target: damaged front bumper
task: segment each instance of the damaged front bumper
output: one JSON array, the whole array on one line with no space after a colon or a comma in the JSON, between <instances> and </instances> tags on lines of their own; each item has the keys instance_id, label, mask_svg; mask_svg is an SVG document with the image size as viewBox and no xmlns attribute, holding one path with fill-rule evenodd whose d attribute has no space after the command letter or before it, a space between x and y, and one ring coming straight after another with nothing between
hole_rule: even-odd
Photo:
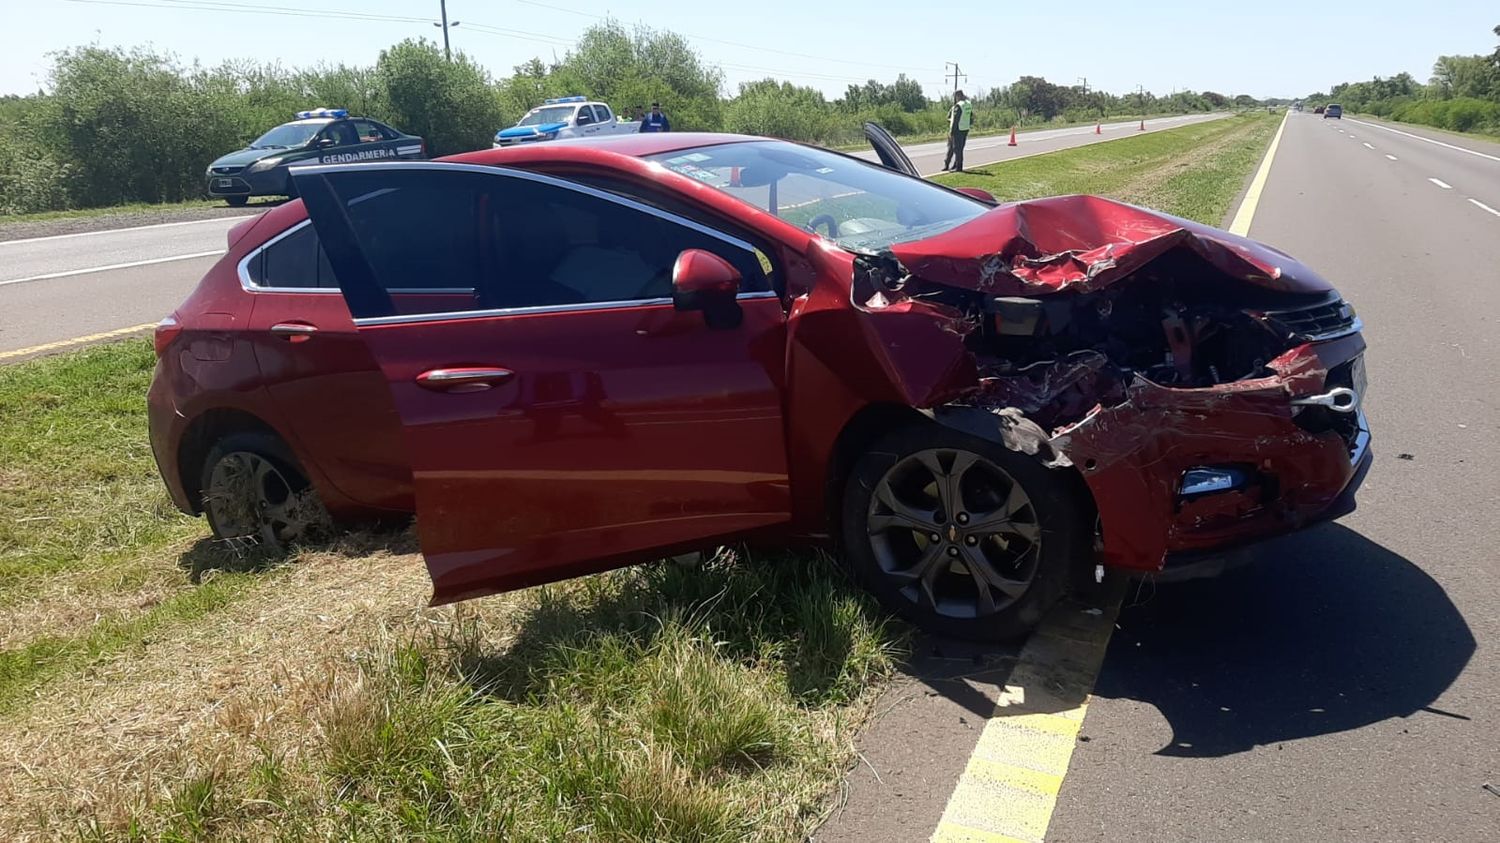
<instances>
[{"instance_id":1,"label":"damaged front bumper","mask_svg":"<svg viewBox=\"0 0 1500 843\"><path fill-rule=\"evenodd\" d=\"M1220 564L1211 560L1236 547L1296 530L1353 511L1353 497L1371 460L1369 426L1362 412L1340 413L1299 406L1295 400L1350 386L1366 345L1358 333L1335 340L1298 346L1270 363L1271 376L1193 389L1170 389L1138 378L1127 387L1125 401L1097 409L1052 437L1049 445L1081 471L1099 510L1103 564L1147 573ZM1211 489L1184 487L1184 480L1200 481L1203 469L1220 470L1236 480Z\"/></svg>"}]
</instances>

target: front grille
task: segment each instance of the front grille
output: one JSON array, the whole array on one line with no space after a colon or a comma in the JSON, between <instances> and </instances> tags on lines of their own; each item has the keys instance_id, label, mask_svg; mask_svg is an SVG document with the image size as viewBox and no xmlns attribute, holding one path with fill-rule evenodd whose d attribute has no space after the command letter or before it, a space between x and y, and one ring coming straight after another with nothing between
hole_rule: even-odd
<instances>
[{"instance_id":1,"label":"front grille","mask_svg":"<svg viewBox=\"0 0 1500 843\"><path fill-rule=\"evenodd\" d=\"M1301 308L1265 312L1264 316L1268 324L1287 339L1303 342L1329 339L1351 333L1358 329L1358 324L1353 308L1346 302L1334 294L1321 302Z\"/></svg>"},{"instance_id":2,"label":"front grille","mask_svg":"<svg viewBox=\"0 0 1500 843\"><path fill-rule=\"evenodd\" d=\"M245 168L242 166L219 166L211 168L211 172L216 175L233 175L240 172Z\"/></svg>"}]
</instances>

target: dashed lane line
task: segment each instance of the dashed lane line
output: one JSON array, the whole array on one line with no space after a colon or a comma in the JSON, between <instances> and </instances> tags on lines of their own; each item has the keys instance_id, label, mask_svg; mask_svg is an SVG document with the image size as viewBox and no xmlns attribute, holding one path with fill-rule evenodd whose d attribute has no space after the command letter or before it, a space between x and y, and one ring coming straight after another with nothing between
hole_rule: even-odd
<instances>
[{"instance_id":1,"label":"dashed lane line","mask_svg":"<svg viewBox=\"0 0 1500 843\"><path fill-rule=\"evenodd\" d=\"M1427 143L1436 145L1460 152L1495 161L1500 163L1500 156L1492 155L1452 144L1447 143L1396 129L1379 124L1356 120L1351 121L1357 123L1390 132Z\"/></svg>"},{"instance_id":2,"label":"dashed lane line","mask_svg":"<svg viewBox=\"0 0 1500 843\"><path fill-rule=\"evenodd\" d=\"M1447 190L1451 190L1453 186L1439 179L1430 177L1427 180L1440 188Z\"/></svg>"},{"instance_id":3,"label":"dashed lane line","mask_svg":"<svg viewBox=\"0 0 1500 843\"><path fill-rule=\"evenodd\" d=\"M156 323L149 323L92 334L18 349L0 352L0 361L30 356L42 353L62 350L81 345L143 332L155 327Z\"/></svg>"},{"instance_id":4,"label":"dashed lane line","mask_svg":"<svg viewBox=\"0 0 1500 843\"><path fill-rule=\"evenodd\" d=\"M1386 154L1385 157L1391 161L1395 161L1399 160L1396 155Z\"/></svg>"},{"instance_id":5,"label":"dashed lane line","mask_svg":"<svg viewBox=\"0 0 1500 843\"><path fill-rule=\"evenodd\" d=\"M1248 234L1254 214L1267 180L1271 166L1280 143L1290 112L1287 112L1270 144L1245 196L1240 205L1228 229L1232 233L1243 236Z\"/></svg>"},{"instance_id":6,"label":"dashed lane line","mask_svg":"<svg viewBox=\"0 0 1500 843\"><path fill-rule=\"evenodd\" d=\"M1479 208L1495 216L1500 217L1500 211L1476 199L1468 198L1467 201Z\"/></svg>"},{"instance_id":7,"label":"dashed lane line","mask_svg":"<svg viewBox=\"0 0 1500 843\"><path fill-rule=\"evenodd\" d=\"M1367 142L1362 142L1362 145L1368 149L1374 150L1374 149L1373 145Z\"/></svg>"},{"instance_id":8,"label":"dashed lane line","mask_svg":"<svg viewBox=\"0 0 1500 843\"><path fill-rule=\"evenodd\" d=\"M953 791L931 839L932 843L1042 843L1086 715L1087 703L1100 668L1121 602L1117 591L1102 609L1091 609L1070 600L1053 609L1021 651L1018 661Z\"/></svg>"}]
</instances>

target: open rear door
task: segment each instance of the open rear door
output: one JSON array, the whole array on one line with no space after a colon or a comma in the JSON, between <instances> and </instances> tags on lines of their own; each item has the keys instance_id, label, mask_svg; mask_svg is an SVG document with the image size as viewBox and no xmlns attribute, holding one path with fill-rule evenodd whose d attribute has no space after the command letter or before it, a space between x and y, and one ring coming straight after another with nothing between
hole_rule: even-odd
<instances>
[{"instance_id":1,"label":"open rear door","mask_svg":"<svg viewBox=\"0 0 1500 843\"><path fill-rule=\"evenodd\" d=\"M897 141L880 125L870 120L863 124L864 134L874 149L884 167L915 177L920 177L920 173Z\"/></svg>"},{"instance_id":2,"label":"open rear door","mask_svg":"<svg viewBox=\"0 0 1500 843\"><path fill-rule=\"evenodd\" d=\"M294 177L362 339L379 365L401 420L415 487L417 523L438 603L537 584L712 544L723 538L789 521L790 506L779 382L784 365L783 306L752 246L705 225L574 183L515 170L455 164L403 162L294 169ZM709 251L734 267L741 280L738 323L711 327L700 313L673 309L673 265L688 248Z\"/></svg>"}]
</instances>

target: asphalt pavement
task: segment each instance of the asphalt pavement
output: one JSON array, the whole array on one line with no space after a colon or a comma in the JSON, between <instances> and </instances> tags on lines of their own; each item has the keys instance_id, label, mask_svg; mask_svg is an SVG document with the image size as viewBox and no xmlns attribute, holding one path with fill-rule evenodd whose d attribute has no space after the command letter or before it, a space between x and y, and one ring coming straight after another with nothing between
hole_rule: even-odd
<instances>
[{"instance_id":1,"label":"asphalt pavement","mask_svg":"<svg viewBox=\"0 0 1500 843\"><path fill-rule=\"evenodd\" d=\"M1161 840L1500 841L1500 796L1482 786L1500 787L1500 517L1500 477L1494 470L1500 427L1500 214L1500 144L1418 129L1293 113L1288 120L1249 234L1318 268L1354 303L1365 326L1375 462L1352 516L1266 547L1251 566L1210 581L1131 590L1119 618L1047 837L1051 841Z\"/></svg>"},{"instance_id":2,"label":"asphalt pavement","mask_svg":"<svg viewBox=\"0 0 1500 843\"><path fill-rule=\"evenodd\" d=\"M169 313L183 300L226 247L226 232L241 219L234 217L7 241L0 241L0 364L72 346L74 340L104 339L130 328L145 329ZM970 167L1140 134L1138 121L1103 124L1100 135L1091 126L1020 133L1017 147L1008 146L1008 136L975 137L967 145L966 164ZM923 174L940 172L946 144L939 142L907 146L907 152ZM1148 133L1225 116L1213 113L1146 120Z\"/></svg>"}]
</instances>

